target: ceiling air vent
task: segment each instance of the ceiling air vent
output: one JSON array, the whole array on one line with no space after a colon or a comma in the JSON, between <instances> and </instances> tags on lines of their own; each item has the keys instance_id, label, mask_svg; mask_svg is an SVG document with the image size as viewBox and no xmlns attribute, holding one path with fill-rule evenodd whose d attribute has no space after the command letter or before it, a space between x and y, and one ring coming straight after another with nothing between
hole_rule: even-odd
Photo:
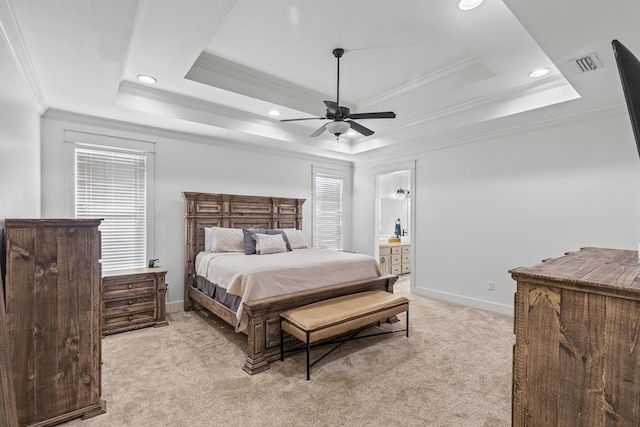
<instances>
[{"instance_id":1,"label":"ceiling air vent","mask_svg":"<svg viewBox=\"0 0 640 427\"><path fill-rule=\"evenodd\" d=\"M583 73L597 70L598 68L602 68L602 65L595 53L591 53L582 57L577 58L571 61L575 67L579 72Z\"/></svg>"}]
</instances>

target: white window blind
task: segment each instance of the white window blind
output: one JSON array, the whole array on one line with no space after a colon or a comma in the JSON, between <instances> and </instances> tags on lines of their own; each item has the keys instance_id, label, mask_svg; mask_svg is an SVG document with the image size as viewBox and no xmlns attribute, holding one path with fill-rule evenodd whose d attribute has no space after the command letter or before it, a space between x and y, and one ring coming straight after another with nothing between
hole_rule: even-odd
<instances>
[{"instance_id":1,"label":"white window blind","mask_svg":"<svg viewBox=\"0 0 640 427\"><path fill-rule=\"evenodd\" d=\"M101 230L102 244L102 267L104 271L141 267L146 265L147 232L146 167L146 153L81 146L77 145L75 151L76 166L75 183L75 202L76 218L102 218Z\"/></svg>"},{"instance_id":2,"label":"white window blind","mask_svg":"<svg viewBox=\"0 0 640 427\"><path fill-rule=\"evenodd\" d=\"M314 247L326 249L343 250L343 209L342 204L343 182L343 177L323 174L314 174L314 189L313 193L314 211Z\"/></svg>"}]
</instances>

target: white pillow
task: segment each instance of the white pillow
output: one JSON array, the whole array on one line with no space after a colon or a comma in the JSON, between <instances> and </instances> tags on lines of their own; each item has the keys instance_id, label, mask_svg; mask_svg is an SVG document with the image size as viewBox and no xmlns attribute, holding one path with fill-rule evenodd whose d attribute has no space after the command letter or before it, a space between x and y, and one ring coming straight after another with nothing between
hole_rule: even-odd
<instances>
[{"instance_id":1,"label":"white pillow","mask_svg":"<svg viewBox=\"0 0 640 427\"><path fill-rule=\"evenodd\" d=\"M289 243L291 250L308 248L309 246L307 241L302 231L295 229L285 229L284 232Z\"/></svg>"},{"instance_id":2,"label":"white pillow","mask_svg":"<svg viewBox=\"0 0 640 427\"><path fill-rule=\"evenodd\" d=\"M207 252L211 251L212 243L211 245L211 240L212 228L210 227L205 227L204 230L204 250Z\"/></svg>"},{"instance_id":3,"label":"white pillow","mask_svg":"<svg viewBox=\"0 0 640 427\"><path fill-rule=\"evenodd\" d=\"M244 239L244 235L242 229L232 228L213 227L211 235L211 252L244 252L245 248ZM205 241L206 243L206 236Z\"/></svg>"},{"instance_id":4,"label":"white pillow","mask_svg":"<svg viewBox=\"0 0 640 427\"><path fill-rule=\"evenodd\" d=\"M266 235L268 234L255 233L254 237L256 241L256 254L261 255L279 253L287 252L286 242L285 241L282 234Z\"/></svg>"}]
</instances>

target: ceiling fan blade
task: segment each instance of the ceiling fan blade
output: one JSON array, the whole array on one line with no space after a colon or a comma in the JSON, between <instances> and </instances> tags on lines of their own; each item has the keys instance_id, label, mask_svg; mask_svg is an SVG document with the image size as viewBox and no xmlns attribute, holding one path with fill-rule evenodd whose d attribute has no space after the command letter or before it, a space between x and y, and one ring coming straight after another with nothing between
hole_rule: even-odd
<instances>
[{"instance_id":1,"label":"ceiling fan blade","mask_svg":"<svg viewBox=\"0 0 640 427\"><path fill-rule=\"evenodd\" d=\"M316 137L323 133L326 129L326 124L325 124L318 129L312 134L311 133L310 137Z\"/></svg>"},{"instance_id":2,"label":"ceiling fan blade","mask_svg":"<svg viewBox=\"0 0 640 427\"><path fill-rule=\"evenodd\" d=\"M396 114L393 112L388 111L390 112L382 112L362 113L358 113L351 114L347 117L349 118L354 119L370 119L391 118L395 118Z\"/></svg>"},{"instance_id":3,"label":"ceiling fan blade","mask_svg":"<svg viewBox=\"0 0 640 427\"><path fill-rule=\"evenodd\" d=\"M365 136L369 136L373 134L375 132L353 121L348 121L352 129L360 133Z\"/></svg>"},{"instance_id":4,"label":"ceiling fan blade","mask_svg":"<svg viewBox=\"0 0 640 427\"><path fill-rule=\"evenodd\" d=\"M337 103L332 101L324 101L324 104L326 105L328 112L333 116L337 116L340 110L340 109Z\"/></svg>"},{"instance_id":5,"label":"ceiling fan blade","mask_svg":"<svg viewBox=\"0 0 640 427\"><path fill-rule=\"evenodd\" d=\"M325 117L315 117L311 118L305 118L287 119L283 119L279 121L281 122L289 122L294 121L313 120L324 120L327 118Z\"/></svg>"}]
</instances>

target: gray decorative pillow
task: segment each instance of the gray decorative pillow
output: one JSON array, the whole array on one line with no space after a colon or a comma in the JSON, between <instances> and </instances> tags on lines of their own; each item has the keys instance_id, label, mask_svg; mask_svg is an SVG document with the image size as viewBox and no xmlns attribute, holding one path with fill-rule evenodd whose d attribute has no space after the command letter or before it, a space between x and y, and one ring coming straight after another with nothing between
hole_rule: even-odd
<instances>
[{"instance_id":1,"label":"gray decorative pillow","mask_svg":"<svg viewBox=\"0 0 640 427\"><path fill-rule=\"evenodd\" d=\"M256 254L256 241L254 238L255 233L261 233L266 234L266 229L259 228L257 229L243 229L245 249L245 254L248 255Z\"/></svg>"},{"instance_id":2,"label":"gray decorative pillow","mask_svg":"<svg viewBox=\"0 0 640 427\"><path fill-rule=\"evenodd\" d=\"M267 234L255 233L254 237L256 241L256 254L261 255L280 253L287 252L286 244L284 238L282 234L273 234L271 235Z\"/></svg>"}]
</instances>

